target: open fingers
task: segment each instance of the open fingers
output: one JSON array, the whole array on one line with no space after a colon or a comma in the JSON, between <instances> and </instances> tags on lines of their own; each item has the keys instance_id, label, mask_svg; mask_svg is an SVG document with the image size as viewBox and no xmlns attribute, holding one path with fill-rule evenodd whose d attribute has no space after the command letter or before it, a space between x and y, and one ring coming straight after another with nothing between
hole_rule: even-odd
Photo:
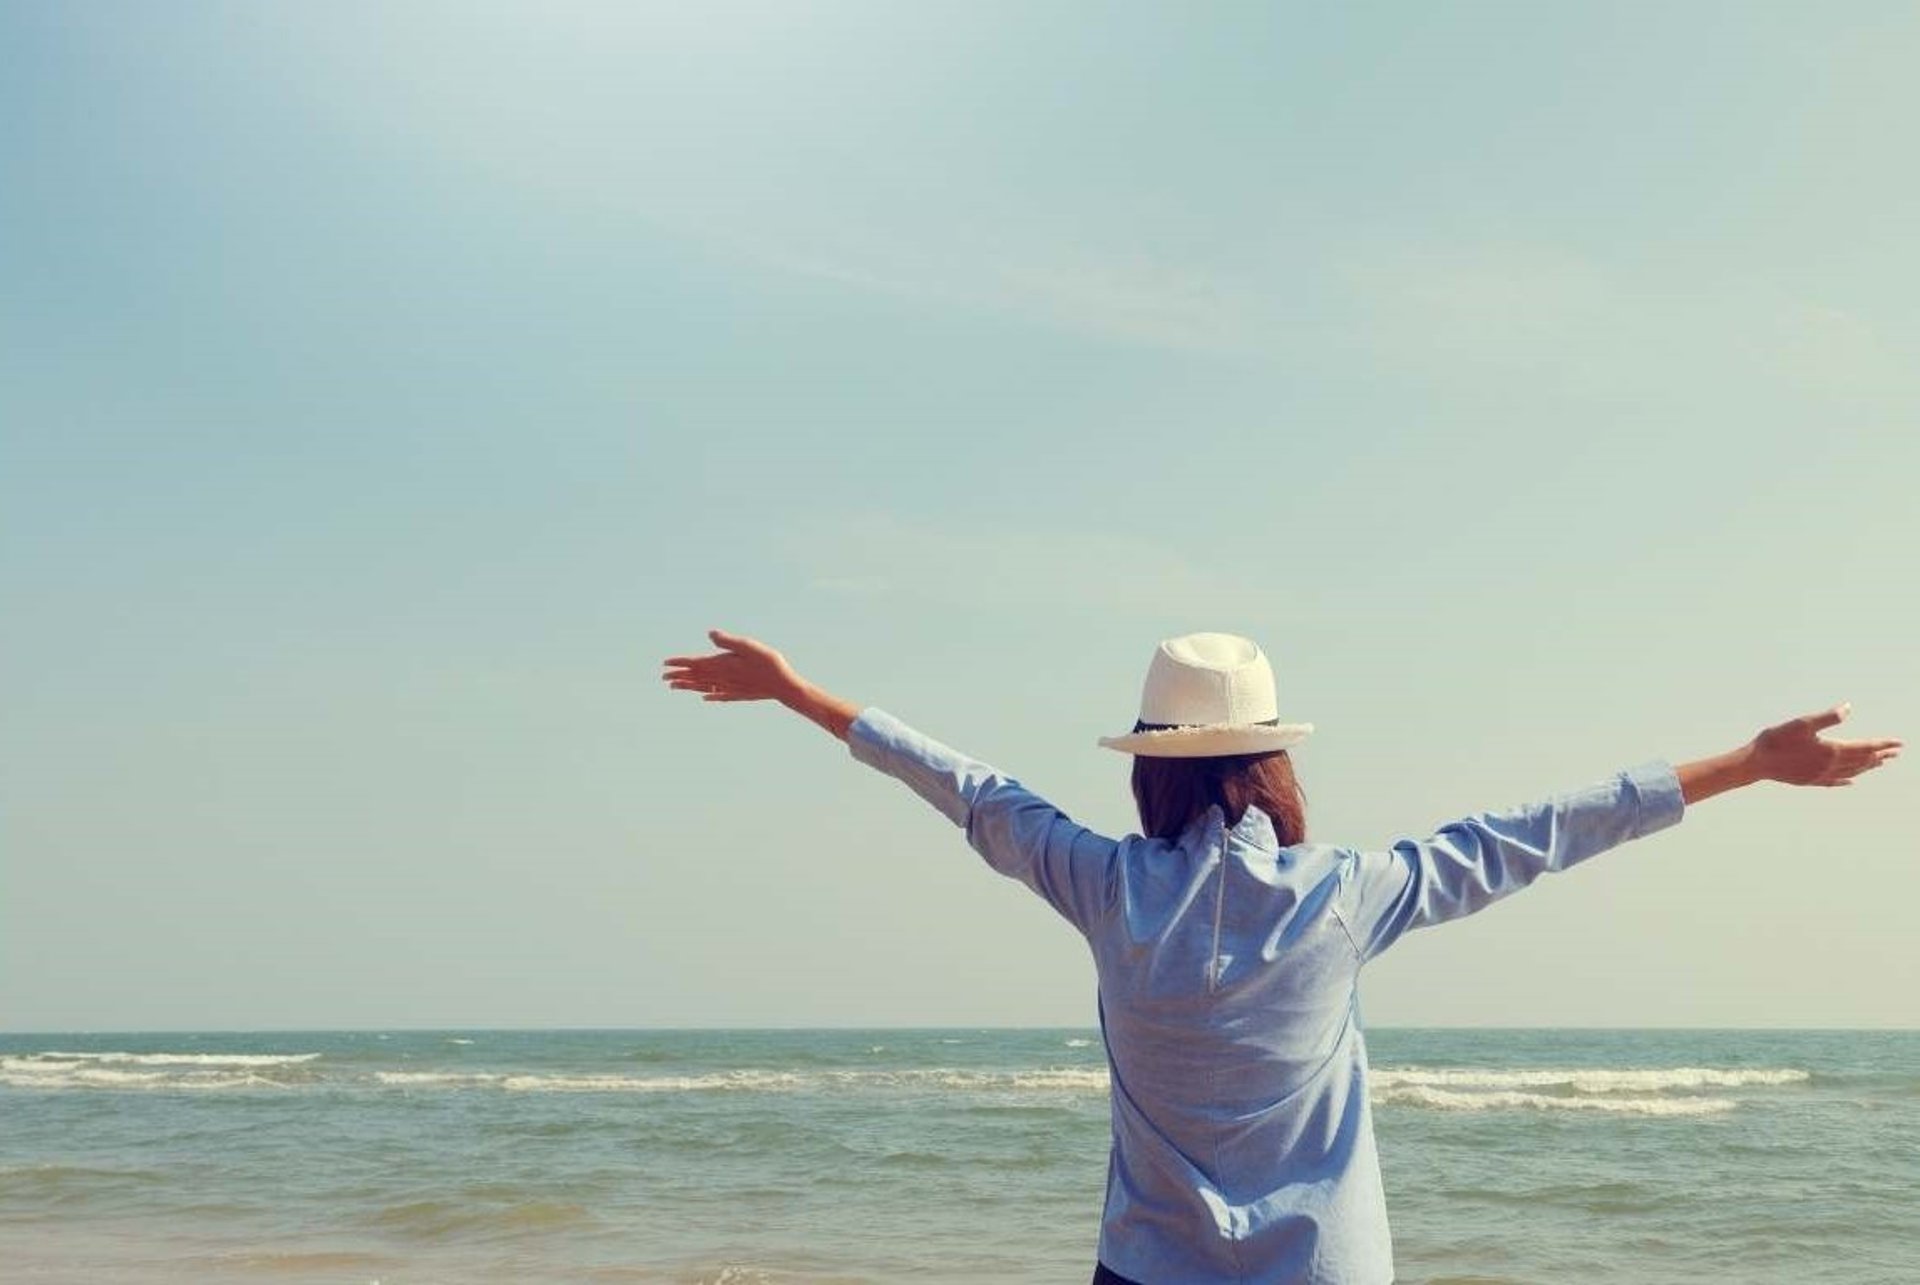
<instances>
[{"instance_id":1,"label":"open fingers","mask_svg":"<svg viewBox=\"0 0 1920 1285\"><path fill-rule=\"evenodd\" d=\"M1828 787L1849 784L1854 779L1885 764L1897 755L1891 752L1879 754L1871 754L1844 758L1835 763L1825 779L1817 783Z\"/></svg>"},{"instance_id":2,"label":"open fingers","mask_svg":"<svg viewBox=\"0 0 1920 1285\"><path fill-rule=\"evenodd\" d=\"M1840 741L1838 740L1822 740L1822 744L1832 749L1843 753L1860 752L1880 752L1888 750L1898 750L1904 746L1904 742L1896 737L1882 739Z\"/></svg>"},{"instance_id":3,"label":"open fingers","mask_svg":"<svg viewBox=\"0 0 1920 1285\"><path fill-rule=\"evenodd\" d=\"M667 658L661 662L663 668L674 669L691 669L708 668L717 665L730 665L739 663L741 658L738 652L720 651L701 655L677 656Z\"/></svg>"}]
</instances>

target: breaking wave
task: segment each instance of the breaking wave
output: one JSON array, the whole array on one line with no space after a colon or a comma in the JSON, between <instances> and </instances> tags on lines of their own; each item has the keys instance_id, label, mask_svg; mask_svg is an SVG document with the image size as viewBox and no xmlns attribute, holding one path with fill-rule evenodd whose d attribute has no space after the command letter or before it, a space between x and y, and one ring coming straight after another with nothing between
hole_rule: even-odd
<instances>
[{"instance_id":1,"label":"breaking wave","mask_svg":"<svg viewBox=\"0 0 1920 1285\"><path fill-rule=\"evenodd\" d=\"M1568 1111L1640 1116L1697 1116L1718 1114L1733 1110L1738 1104L1727 1098L1616 1096L1567 1096L1506 1090L1476 1093L1451 1091L1416 1085L1376 1089L1371 1097L1375 1105L1414 1106L1445 1111L1531 1110L1542 1111Z\"/></svg>"},{"instance_id":2,"label":"breaking wave","mask_svg":"<svg viewBox=\"0 0 1920 1285\"><path fill-rule=\"evenodd\" d=\"M25 1058L9 1058L0 1060L0 1065L21 1061L52 1062L87 1062L152 1066L204 1066L209 1067L236 1066L259 1067L308 1063L323 1057L319 1052L293 1054L140 1053L115 1051L95 1052L48 1051L29 1055Z\"/></svg>"},{"instance_id":3,"label":"breaking wave","mask_svg":"<svg viewBox=\"0 0 1920 1285\"><path fill-rule=\"evenodd\" d=\"M1660 1117L1710 1116L1731 1111L1739 1104L1732 1097L1700 1095L1697 1091L1779 1087L1807 1083L1811 1073L1797 1068L1472 1068L1389 1067L1376 1070L1371 1075L1372 1099L1376 1105L1417 1107L1452 1112L1523 1110Z\"/></svg>"},{"instance_id":4,"label":"breaking wave","mask_svg":"<svg viewBox=\"0 0 1920 1285\"><path fill-rule=\"evenodd\" d=\"M29 1089L86 1088L116 1090L218 1090L250 1087L283 1088L317 1079L317 1071L306 1066L321 1057L321 1053L288 1054L212 1054L50 1051L0 1058L0 1085Z\"/></svg>"},{"instance_id":5,"label":"breaking wave","mask_svg":"<svg viewBox=\"0 0 1920 1285\"><path fill-rule=\"evenodd\" d=\"M987 1071L929 1068L923 1069L798 1072L757 1070L741 1070L684 1076L553 1075L416 1072L377 1072L375 1077L382 1085L496 1088L512 1092L749 1093L813 1092L867 1088L923 1088L971 1091L1025 1090L1067 1092L1104 1092L1108 1084L1107 1071L1066 1068L1008 1071Z\"/></svg>"},{"instance_id":6,"label":"breaking wave","mask_svg":"<svg viewBox=\"0 0 1920 1285\"><path fill-rule=\"evenodd\" d=\"M840 1068L824 1067L719 1069L678 1074L630 1074L613 1071L529 1072L508 1067L497 1069L389 1069L321 1062L321 1053L48 1052L0 1057L0 1086L29 1090L174 1091L326 1089L417 1092L473 1091L548 1094L822 1094L874 1092L1042 1096L1053 1102L1103 1095L1110 1085L1106 1067L957 1068L951 1067ZM1739 1100L1729 1092L1797 1086L1812 1080L1809 1071L1791 1067L1534 1068L1387 1066L1373 1069L1369 1084L1376 1105L1453 1112L1525 1110L1649 1116L1705 1116L1733 1110Z\"/></svg>"},{"instance_id":7,"label":"breaking wave","mask_svg":"<svg viewBox=\"0 0 1920 1285\"><path fill-rule=\"evenodd\" d=\"M1428 1068L1409 1067L1376 1069L1370 1077L1375 1090L1393 1090L1408 1087L1465 1090L1559 1089L1577 1094L1652 1093L1675 1090L1772 1086L1807 1082L1812 1076L1805 1070L1790 1068L1708 1068L1694 1067L1639 1069L1560 1069Z\"/></svg>"}]
</instances>

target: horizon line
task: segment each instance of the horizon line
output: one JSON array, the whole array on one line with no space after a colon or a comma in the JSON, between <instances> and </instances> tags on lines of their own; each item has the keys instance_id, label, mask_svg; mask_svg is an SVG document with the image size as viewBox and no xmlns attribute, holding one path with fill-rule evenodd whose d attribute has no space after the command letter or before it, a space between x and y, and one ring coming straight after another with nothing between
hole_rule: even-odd
<instances>
[{"instance_id":1,"label":"horizon line","mask_svg":"<svg viewBox=\"0 0 1920 1285\"><path fill-rule=\"evenodd\" d=\"M1099 1025L1045 1024L1000 1025L963 1023L936 1025L902 1024L851 1025L847 1024L766 1026L746 1025L682 1026L501 1026L233 1027L229 1028L165 1027L141 1028L118 1027L17 1030L0 1028L0 1038L51 1036L444 1034L453 1033L510 1034L676 1034L964 1031L1003 1033L1060 1031L1099 1032ZM1662 1025L1630 1026L1606 1024L1582 1025L1468 1024L1419 1025L1383 1024L1366 1027L1369 1032L1455 1032L1728 1033L1920 1033L1920 1024L1861 1026L1775 1025L1718 1026Z\"/></svg>"}]
</instances>

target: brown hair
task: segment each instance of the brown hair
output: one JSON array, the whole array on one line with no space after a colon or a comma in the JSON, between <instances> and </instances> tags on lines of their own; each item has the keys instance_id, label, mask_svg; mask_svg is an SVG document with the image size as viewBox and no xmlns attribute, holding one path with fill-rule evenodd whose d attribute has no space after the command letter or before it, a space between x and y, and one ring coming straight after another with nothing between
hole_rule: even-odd
<instances>
[{"instance_id":1,"label":"brown hair","mask_svg":"<svg viewBox=\"0 0 1920 1285\"><path fill-rule=\"evenodd\" d=\"M1131 787L1139 810L1144 835L1173 841L1212 804L1221 806L1228 826L1238 823L1248 806L1256 806L1270 819L1281 847L1306 841L1304 794L1298 785L1288 753L1283 750L1258 754L1188 758L1176 758L1135 755Z\"/></svg>"}]
</instances>

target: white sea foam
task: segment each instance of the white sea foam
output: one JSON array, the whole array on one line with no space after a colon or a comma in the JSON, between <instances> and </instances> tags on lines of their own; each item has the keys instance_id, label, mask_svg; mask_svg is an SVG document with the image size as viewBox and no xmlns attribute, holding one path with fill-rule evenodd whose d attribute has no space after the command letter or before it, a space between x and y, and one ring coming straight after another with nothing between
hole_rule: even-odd
<instances>
[{"instance_id":1,"label":"white sea foam","mask_svg":"<svg viewBox=\"0 0 1920 1285\"><path fill-rule=\"evenodd\" d=\"M781 1093L876 1089L927 1089L979 1092L1010 1090L1080 1093L1106 1091L1109 1077L1104 1069L1062 1068L996 1071L937 1068L805 1071L739 1070L680 1076L586 1075L375 1071L374 1080L386 1086L496 1088L514 1092L593 1093L699 1093L718 1092Z\"/></svg>"},{"instance_id":2,"label":"white sea foam","mask_svg":"<svg viewBox=\"0 0 1920 1285\"><path fill-rule=\"evenodd\" d=\"M1418 1087L1452 1090L1560 1089L1574 1094L1655 1093L1678 1090L1775 1086L1807 1082L1811 1074L1797 1068L1707 1068L1699 1067L1620 1069L1601 1068L1529 1069L1391 1067L1374 1069L1369 1076L1374 1089L1383 1090Z\"/></svg>"},{"instance_id":3,"label":"white sea foam","mask_svg":"<svg viewBox=\"0 0 1920 1285\"><path fill-rule=\"evenodd\" d=\"M199 1091L254 1087L287 1088L285 1081L273 1078L274 1071L314 1061L322 1054L222 1054L47 1050L42 1052L0 1058L0 1086L41 1090L79 1088L131 1091Z\"/></svg>"},{"instance_id":4,"label":"white sea foam","mask_svg":"<svg viewBox=\"0 0 1920 1285\"><path fill-rule=\"evenodd\" d=\"M1093 1041L1083 1038L1071 1038L1065 1041L1065 1046L1069 1048L1082 1048L1089 1047Z\"/></svg>"},{"instance_id":5,"label":"white sea foam","mask_svg":"<svg viewBox=\"0 0 1920 1285\"><path fill-rule=\"evenodd\" d=\"M709 1276L704 1274L699 1277L699 1285L768 1285L776 1278L762 1269L744 1266L725 1265L720 1268L717 1274Z\"/></svg>"},{"instance_id":6,"label":"white sea foam","mask_svg":"<svg viewBox=\"0 0 1920 1285\"><path fill-rule=\"evenodd\" d=\"M399 1071L375 1071L375 1079L382 1084L401 1086L455 1085L482 1086L498 1083L504 1076L495 1074Z\"/></svg>"},{"instance_id":7,"label":"white sea foam","mask_svg":"<svg viewBox=\"0 0 1920 1285\"><path fill-rule=\"evenodd\" d=\"M471 1045L475 1043L474 1039L469 1038L449 1037L446 1042L455 1045Z\"/></svg>"},{"instance_id":8,"label":"white sea foam","mask_svg":"<svg viewBox=\"0 0 1920 1285\"><path fill-rule=\"evenodd\" d=\"M1566 1096L1505 1090L1486 1092L1458 1092L1418 1085L1375 1089L1371 1099L1377 1105L1411 1105L1446 1111L1474 1111L1526 1109L1544 1111L1570 1111L1649 1116L1696 1116L1718 1114L1735 1109L1737 1103L1725 1098L1612 1096Z\"/></svg>"},{"instance_id":9,"label":"white sea foam","mask_svg":"<svg viewBox=\"0 0 1920 1285\"><path fill-rule=\"evenodd\" d=\"M280 1054L140 1053L116 1051L92 1052L49 1051L28 1055L28 1058L53 1062L88 1062L161 1066L267 1066L300 1064L320 1059L322 1053Z\"/></svg>"},{"instance_id":10,"label":"white sea foam","mask_svg":"<svg viewBox=\"0 0 1920 1285\"><path fill-rule=\"evenodd\" d=\"M128 1091L197 1091L255 1087L286 1088L284 1084L247 1071L224 1073L204 1070L179 1073L119 1070L71 1063L40 1063L22 1067L5 1065L18 1060L6 1059L0 1066L0 1085L31 1089L89 1088Z\"/></svg>"},{"instance_id":11,"label":"white sea foam","mask_svg":"<svg viewBox=\"0 0 1920 1285\"><path fill-rule=\"evenodd\" d=\"M511 1075L501 1078L499 1087L516 1092L635 1092L640 1093L726 1091L789 1091L806 1087L810 1078L796 1073L742 1070L683 1077L666 1076L644 1077L600 1075L569 1076L561 1075Z\"/></svg>"},{"instance_id":12,"label":"white sea foam","mask_svg":"<svg viewBox=\"0 0 1920 1285\"><path fill-rule=\"evenodd\" d=\"M610 1075L543 1075L490 1073L408 1071L376 1071L373 1078L381 1085L400 1087L492 1088L516 1092L688 1092L748 1089L766 1091L797 1087L802 1079L799 1075L746 1072L732 1072L701 1076L669 1077L645 1077Z\"/></svg>"},{"instance_id":13,"label":"white sea foam","mask_svg":"<svg viewBox=\"0 0 1920 1285\"><path fill-rule=\"evenodd\" d=\"M1078 1098L1106 1093L1110 1081L1105 1067L855 1067L786 1070L751 1068L671 1075L411 1069L307 1068L322 1054L77 1052L50 1050L0 1058L0 1086L40 1090L67 1088L134 1091L215 1090L254 1087L287 1090L309 1081L417 1089L596 1094L805 1093L856 1094L867 1092L1051 1095ZM1737 1101L1723 1092L1800 1085L1812 1078L1807 1070L1781 1067L1545 1068L1387 1066L1372 1070L1371 1087L1376 1103L1453 1111L1528 1109L1661 1116L1707 1115L1733 1109ZM1071 1046L1091 1046L1092 1040L1073 1039Z\"/></svg>"},{"instance_id":14,"label":"white sea foam","mask_svg":"<svg viewBox=\"0 0 1920 1285\"><path fill-rule=\"evenodd\" d=\"M963 1091L1034 1090L1060 1092L1105 1092L1109 1085L1109 1075L1105 1069L1070 1068L1047 1068L1031 1070L1000 1072L964 1070L932 1070L921 1072L901 1072L902 1082Z\"/></svg>"},{"instance_id":15,"label":"white sea foam","mask_svg":"<svg viewBox=\"0 0 1920 1285\"><path fill-rule=\"evenodd\" d=\"M1396 1068L1375 1072L1372 1087L1376 1102L1459 1110L1527 1107L1656 1115L1710 1114L1733 1108L1733 1100L1685 1095L1685 1089L1788 1085L1808 1079L1806 1071L1687 1068L1635 1071L1600 1070L1524 1071ZM931 1090L963 1093L1032 1092L1077 1095L1105 1093L1110 1083L1106 1068L1069 1067L994 1069L927 1067L806 1071L740 1070L680 1076L573 1075L462 1075L420 1072L382 1072L382 1083L496 1086L512 1092L641 1093L759 1092L768 1093L881 1090Z\"/></svg>"}]
</instances>

